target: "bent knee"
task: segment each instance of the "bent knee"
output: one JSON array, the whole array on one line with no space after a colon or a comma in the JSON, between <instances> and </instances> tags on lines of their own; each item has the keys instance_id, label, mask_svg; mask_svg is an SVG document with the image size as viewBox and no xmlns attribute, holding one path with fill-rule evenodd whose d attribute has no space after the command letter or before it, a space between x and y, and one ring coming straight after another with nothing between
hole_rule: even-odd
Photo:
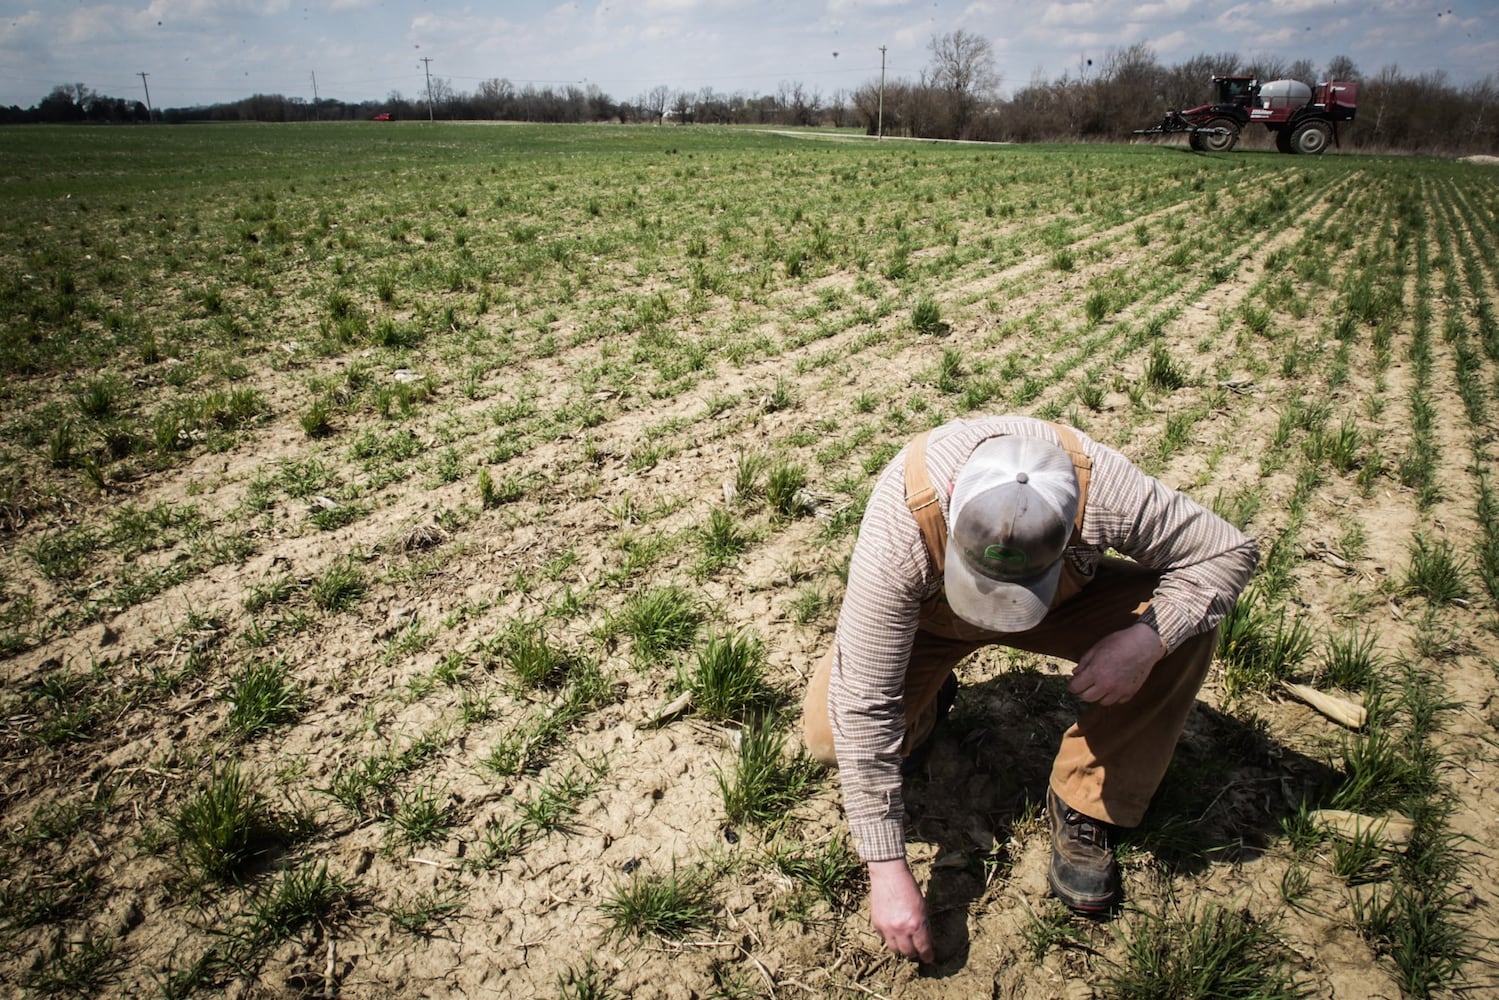
<instances>
[{"instance_id":1,"label":"bent knee","mask_svg":"<svg viewBox=\"0 0 1499 1000\"><path fill-rule=\"evenodd\" d=\"M827 768L836 768L838 765L834 743L829 729L825 723L820 727L808 723L808 719L803 717L803 739L808 756Z\"/></svg>"}]
</instances>

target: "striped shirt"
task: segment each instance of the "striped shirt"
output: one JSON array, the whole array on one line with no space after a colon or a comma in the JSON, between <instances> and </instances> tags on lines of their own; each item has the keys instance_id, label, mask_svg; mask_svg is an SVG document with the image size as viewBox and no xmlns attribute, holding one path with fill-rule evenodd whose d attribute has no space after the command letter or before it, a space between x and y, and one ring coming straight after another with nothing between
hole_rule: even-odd
<instances>
[{"instance_id":1,"label":"striped shirt","mask_svg":"<svg viewBox=\"0 0 1499 1000\"><path fill-rule=\"evenodd\" d=\"M943 580L933 566L914 517L905 503L903 475L906 450L902 450L879 476L868 501L848 573L848 583L836 630L828 702L847 818L861 857L869 861L905 857L900 759L904 730L903 685L923 602L940 592ZM1170 652L1189 636L1213 627L1226 616L1257 565L1256 544L1211 511L1139 470L1125 456L1078 433L1079 444L1093 465L1080 546L1070 547L1065 556L1087 574L1109 548L1163 574L1151 603L1140 619L1155 629ZM1027 417L1005 416L955 420L932 431L927 445L927 467L945 519L957 472L977 445L989 437L1019 434L1061 443L1047 423Z\"/></svg>"}]
</instances>

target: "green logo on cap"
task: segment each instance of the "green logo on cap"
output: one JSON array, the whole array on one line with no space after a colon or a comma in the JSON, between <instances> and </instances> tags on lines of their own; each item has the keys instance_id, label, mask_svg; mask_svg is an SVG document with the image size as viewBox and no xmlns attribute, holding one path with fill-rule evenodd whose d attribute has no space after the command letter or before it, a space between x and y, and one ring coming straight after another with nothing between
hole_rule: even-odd
<instances>
[{"instance_id":1,"label":"green logo on cap","mask_svg":"<svg viewBox=\"0 0 1499 1000\"><path fill-rule=\"evenodd\" d=\"M1015 548L1000 544L989 544L984 551L984 558L990 561L997 562L1013 568L1024 568L1027 564L1027 557L1024 552Z\"/></svg>"}]
</instances>

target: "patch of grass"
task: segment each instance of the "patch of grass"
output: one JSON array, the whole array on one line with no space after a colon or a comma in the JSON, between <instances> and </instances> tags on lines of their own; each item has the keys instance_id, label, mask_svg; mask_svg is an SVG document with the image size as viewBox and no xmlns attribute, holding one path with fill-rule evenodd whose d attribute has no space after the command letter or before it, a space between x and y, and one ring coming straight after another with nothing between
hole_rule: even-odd
<instances>
[{"instance_id":1,"label":"patch of grass","mask_svg":"<svg viewBox=\"0 0 1499 1000\"><path fill-rule=\"evenodd\" d=\"M616 622L616 629L632 639L637 660L652 661L687 648L691 645L706 615L702 601L678 585L667 585L637 592L627 601Z\"/></svg>"},{"instance_id":2,"label":"patch of grass","mask_svg":"<svg viewBox=\"0 0 1499 1000\"><path fill-rule=\"evenodd\" d=\"M1380 953L1390 956L1399 971L1400 984L1409 995L1426 998L1464 992L1462 986L1468 981L1467 966L1481 957L1466 928L1466 894L1454 885L1463 868L1455 835L1420 825L1395 876L1387 884L1352 893L1353 922Z\"/></svg>"},{"instance_id":3,"label":"patch of grass","mask_svg":"<svg viewBox=\"0 0 1499 1000\"><path fill-rule=\"evenodd\" d=\"M1158 390L1170 392L1183 388L1190 383L1190 378L1183 368L1178 364L1164 345L1157 343L1153 345L1144 373L1146 384Z\"/></svg>"},{"instance_id":4,"label":"patch of grass","mask_svg":"<svg viewBox=\"0 0 1499 1000\"><path fill-rule=\"evenodd\" d=\"M274 823L268 802L253 780L231 762L213 774L176 809L169 822L172 834L177 842L178 857L185 875L194 883L241 881L251 863L284 838Z\"/></svg>"},{"instance_id":5,"label":"patch of grass","mask_svg":"<svg viewBox=\"0 0 1499 1000\"><path fill-rule=\"evenodd\" d=\"M1357 424L1346 419L1340 423L1336 432L1322 436L1321 451L1331 465L1339 472L1345 474L1358 468L1361 464L1360 452L1363 446L1363 434Z\"/></svg>"},{"instance_id":6,"label":"patch of grass","mask_svg":"<svg viewBox=\"0 0 1499 1000\"><path fill-rule=\"evenodd\" d=\"M911 320L912 326L918 333L927 334L939 334L945 330L945 325L942 320L940 306L930 298L922 296L913 307Z\"/></svg>"},{"instance_id":7,"label":"patch of grass","mask_svg":"<svg viewBox=\"0 0 1499 1000\"><path fill-rule=\"evenodd\" d=\"M764 399L763 408L766 412L776 412L791 409L796 405L796 398L790 383L782 376L778 374L774 387Z\"/></svg>"},{"instance_id":8,"label":"patch of grass","mask_svg":"<svg viewBox=\"0 0 1499 1000\"><path fill-rule=\"evenodd\" d=\"M1305 619L1299 616L1290 617L1284 607L1272 611L1252 587L1239 600L1220 626L1218 656L1224 663L1224 684L1229 697L1233 698L1247 692L1269 690L1277 681L1290 679L1313 646L1314 636Z\"/></svg>"},{"instance_id":9,"label":"patch of grass","mask_svg":"<svg viewBox=\"0 0 1499 1000\"><path fill-rule=\"evenodd\" d=\"M800 749L789 755L786 751L786 738L772 718L763 717L753 721L740 731L739 750L732 775L720 770L717 776L727 818L732 823L748 823L760 826L774 825L788 820L789 811L802 802L819 780L821 767Z\"/></svg>"},{"instance_id":10,"label":"patch of grass","mask_svg":"<svg viewBox=\"0 0 1499 1000\"><path fill-rule=\"evenodd\" d=\"M351 558L344 558L331 564L311 584L308 591L312 603L318 608L327 612L337 612L350 609L360 601L368 588L362 571Z\"/></svg>"},{"instance_id":11,"label":"patch of grass","mask_svg":"<svg viewBox=\"0 0 1499 1000\"><path fill-rule=\"evenodd\" d=\"M227 698L231 707L228 721L231 728L242 737L247 738L289 722L300 713L302 702L302 692L292 681L283 657L269 661L249 664L231 678Z\"/></svg>"},{"instance_id":12,"label":"patch of grass","mask_svg":"<svg viewBox=\"0 0 1499 1000\"><path fill-rule=\"evenodd\" d=\"M769 456L762 452L747 452L741 449L737 457L734 481L735 494L741 503L747 503L764 495L764 487L760 480L769 465Z\"/></svg>"},{"instance_id":13,"label":"patch of grass","mask_svg":"<svg viewBox=\"0 0 1499 1000\"><path fill-rule=\"evenodd\" d=\"M339 767L325 792L346 808L364 820L382 815L380 801L391 793L395 780L419 767L437 754L443 745L442 731L433 731L422 734L403 749L398 750L393 746L371 753L351 765Z\"/></svg>"},{"instance_id":14,"label":"patch of grass","mask_svg":"<svg viewBox=\"0 0 1499 1000\"><path fill-rule=\"evenodd\" d=\"M88 933L76 940L65 936L59 938L41 965L23 975L22 984L31 994L46 996L96 996L124 965L123 960L115 954L115 941L106 934Z\"/></svg>"},{"instance_id":15,"label":"patch of grass","mask_svg":"<svg viewBox=\"0 0 1499 1000\"><path fill-rule=\"evenodd\" d=\"M92 736L108 703L106 697L94 690L94 682L89 676L57 670L42 678L32 689L28 698L36 717L30 731L37 741L48 747L87 740Z\"/></svg>"},{"instance_id":16,"label":"patch of grass","mask_svg":"<svg viewBox=\"0 0 1499 1000\"><path fill-rule=\"evenodd\" d=\"M558 1000L623 1000L623 996L612 988L608 974L599 967L594 957L590 955L584 959L581 966L571 966L557 973Z\"/></svg>"},{"instance_id":17,"label":"patch of grass","mask_svg":"<svg viewBox=\"0 0 1499 1000\"><path fill-rule=\"evenodd\" d=\"M821 845L808 845L794 840L774 842L765 852L766 861L783 875L799 884L797 895L805 893L823 901L837 913L847 913L856 906L867 881L864 864L845 837L838 836Z\"/></svg>"},{"instance_id":18,"label":"patch of grass","mask_svg":"<svg viewBox=\"0 0 1499 1000\"><path fill-rule=\"evenodd\" d=\"M555 832L568 832L568 823L575 814L580 803L597 790L600 777L607 773L607 767L603 761L585 761L580 756L581 768L572 768L561 776L537 786L529 797L518 805L524 824L533 836L539 837Z\"/></svg>"},{"instance_id":19,"label":"patch of grass","mask_svg":"<svg viewBox=\"0 0 1499 1000\"><path fill-rule=\"evenodd\" d=\"M444 923L464 910L459 890L451 888L437 888L405 898L400 898L385 911L393 927L407 934L429 940Z\"/></svg>"},{"instance_id":20,"label":"patch of grass","mask_svg":"<svg viewBox=\"0 0 1499 1000\"><path fill-rule=\"evenodd\" d=\"M327 926L347 910L351 889L343 879L329 873L327 862L314 865L304 865L285 872L274 884L252 896L247 906L222 933L227 943L225 957L231 966L242 971L252 971L275 945L292 937L303 928L314 924Z\"/></svg>"},{"instance_id":21,"label":"patch of grass","mask_svg":"<svg viewBox=\"0 0 1499 1000\"><path fill-rule=\"evenodd\" d=\"M535 711L513 727L495 743L482 764L501 778L539 771L555 753L570 729L589 712L612 700L615 690L596 663L576 661L570 664L567 682L558 703Z\"/></svg>"},{"instance_id":22,"label":"patch of grass","mask_svg":"<svg viewBox=\"0 0 1499 1000\"><path fill-rule=\"evenodd\" d=\"M569 664L569 656L551 645L539 623L516 621L495 642L496 650L508 665L524 688L536 688L553 684L562 678Z\"/></svg>"},{"instance_id":23,"label":"patch of grass","mask_svg":"<svg viewBox=\"0 0 1499 1000\"><path fill-rule=\"evenodd\" d=\"M1374 632L1366 630L1354 630L1341 634L1328 636L1325 641L1319 670L1317 675L1319 683L1352 691L1366 690L1381 673L1384 665L1383 659L1376 649Z\"/></svg>"},{"instance_id":24,"label":"patch of grass","mask_svg":"<svg viewBox=\"0 0 1499 1000\"><path fill-rule=\"evenodd\" d=\"M669 873L658 875L641 874L638 870L632 873L629 881L616 884L600 905L614 936L656 937L667 940L679 940L691 933L709 927L715 918L716 905L712 897L713 880L706 870L698 868L680 871L674 866Z\"/></svg>"},{"instance_id":25,"label":"patch of grass","mask_svg":"<svg viewBox=\"0 0 1499 1000\"><path fill-rule=\"evenodd\" d=\"M1088 327L1095 327L1105 319L1113 309L1113 302L1111 296L1104 292L1095 292L1086 298L1084 311Z\"/></svg>"},{"instance_id":26,"label":"patch of grass","mask_svg":"<svg viewBox=\"0 0 1499 1000\"><path fill-rule=\"evenodd\" d=\"M707 525L699 530L703 548L703 554L697 565L697 572L703 576L708 576L729 565L744 551L748 543L748 538L740 528L731 512L723 507L714 507L710 512Z\"/></svg>"},{"instance_id":27,"label":"patch of grass","mask_svg":"<svg viewBox=\"0 0 1499 1000\"><path fill-rule=\"evenodd\" d=\"M1257 488L1245 485L1226 498L1221 491L1214 496L1211 506L1214 512L1243 532L1259 511L1263 501L1262 492Z\"/></svg>"},{"instance_id":28,"label":"patch of grass","mask_svg":"<svg viewBox=\"0 0 1499 1000\"><path fill-rule=\"evenodd\" d=\"M515 476L509 476L497 483L488 468L481 468L478 478L478 488L481 504L484 509L490 509L517 501L525 494L525 483Z\"/></svg>"},{"instance_id":29,"label":"patch of grass","mask_svg":"<svg viewBox=\"0 0 1499 1000\"><path fill-rule=\"evenodd\" d=\"M748 633L713 635L697 656L696 666L686 684L693 692L696 711L705 718L712 720L744 722L756 712L768 706L771 695L764 682L765 648L759 637Z\"/></svg>"},{"instance_id":30,"label":"patch of grass","mask_svg":"<svg viewBox=\"0 0 1499 1000\"><path fill-rule=\"evenodd\" d=\"M96 553L106 540L90 526L80 526L42 535L31 547L30 554L33 563L44 578L58 584L76 583L94 563Z\"/></svg>"},{"instance_id":31,"label":"patch of grass","mask_svg":"<svg viewBox=\"0 0 1499 1000\"><path fill-rule=\"evenodd\" d=\"M773 511L781 518L795 518L803 510L802 494L807 481L806 472L799 464L782 459L769 468L766 497Z\"/></svg>"},{"instance_id":32,"label":"patch of grass","mask_svg":"<svg viewBox=\"0 0 1499 1000\"><path fill-rule=\"evenodd\" d=\"M1418 595L1437 605L1445 605L1468 596L1467 562L1457 556L1451 544L1444 539L1433 541L1418 533L1410 547L1410 561L1403 583L1403 591L1408 594Z\"/></svg>"},{"instance_id":33,"label":"patch of grass","mask_svg":"<svg viewBox=\"0 0 1499 1000\"><path fill-rule=\"evenodd\" d=\"M423 845L433 843L444 836L452 821L452 804L449 796L419 786L398 796L389 820L397 842L410 845Z\"/></svg>"},{"instance_id":34,"label":"patch of grass","mask_svg":"<svg viewBox=\"0 0 1499 1000\"><path fill-rule=\"evenodd\" d=\"M1058 900L1048 899L1043 902L1039 913L1027 907L1027 921L1022 935L1033 960L1040 961L1053 947L1073 945L1082 941L1082 935L1075 925L1074 913Z\"/></svg>"},{"instance_id":35,"label":"patch of grass","mask_svg":"<svg viewBox=\"0 0 1499 1000\"><path fill-rule=\"evenodd\" d=\"M333 433L332 414L332 409L328 402L322 399L315 399L299 417L299 423L307 437L315 439L326 437Z\"/></svg>"},{"instance_id":36,"label":"patch of grass","mask_svg":"<svg viewBox=\"0 0 1499 1000\"><path fill-rule=\"evenodd\" d=\"M1345 774L1344 781L1330 800L1333 807L1377 815L1391 808L1406 808L1413 795L1420 795L1430 791L1430 775L1422 761L1411 757L1406 744L1385 725L1372 721L1368 732L1344 736L1341 754ZM1370 717L1379 719L1374 710Z\"/></svg>"},{"instance_id":37,"label":"patch of grass","mask_svg":"<svg viewBox=\"0 0 1499 1000\"><path fill-rule=\"evenodd\" d=\"M268 607L287 603L296 592L299 586L298 582L288 574L279 574L252 586L241 603L245 610L253 614L261 611Z\"/></svg>"},{"instance_id":38,"label":"patch of grass","mask_svg":"<svg viewBox=\"0 0 1499 1000\"><path fill-rule=\"evenodd\" d=\"M1234 911L1209 903L1200 910L1190 910L1177 916L1161 916L1138 910L1119 933L1125 956L1118 962L1109 962L1099 985L1106 995L1117 997L1161 997L1224 1000L1300 1000L1311 995L1308 987L1297 982L1292 972L1292 956L1270 928L1245 911Z\"/></svg>"}]
</instances>

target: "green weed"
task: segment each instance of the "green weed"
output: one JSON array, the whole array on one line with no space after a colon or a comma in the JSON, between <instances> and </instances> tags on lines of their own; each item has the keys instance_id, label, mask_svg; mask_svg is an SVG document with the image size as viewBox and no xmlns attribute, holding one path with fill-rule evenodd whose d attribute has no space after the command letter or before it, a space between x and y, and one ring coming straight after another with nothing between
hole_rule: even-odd
<instances>
[{"instance_id":1,"label":"green weed","mask_svg":"<svg viewBox=\"0 0 1499 1000\"><path fill-rule=\"evenodd\" d=\"M687 680L687 686L692 690L697 713L710 720L745 722L756 712L767 708L771 695L765 684L765 650L763 642L756 636L745 632L712 636L697 656L695 668Z\"/></svg>"},{"instance_id":2,"label":"green weed","mask_svg":"<svg viewBox=\"0 0 1499 1000\"><path fill-rule=\"evenodd\" d=\"M708 576L729 565L744 551L749 540L736 522L732 513L724 507L715 507L710 511L707 525L699 530L703 548L703 553L697 568L701 575Z\"/></svg>"},{"instance_id":3,"label":"green weed","mask_svg":"<svg viewBox=\"0 0 1499 1000\"><path fill-rule=\"evenodd\" d=\"M726 815L730 822L772 825L786 821L790 811L808 795L817 782L820 767L800 749L788 757L785 738L771 718L752 720L740 733L739 750L732 775L719 770L718 780Z\"/></svg>"},{"instance_id":4,"label":"green weed","mask_svg":"<svg viewBox=\"0 0 1499 1000\"><path fill-rule=\"evenodd\" d=\"M242 880L249 865L284 838L274 822L267 800L250 777L232 762L214 773L179 806L170 818L170 827L177 844L178 856L185 874L193 882L236 882Z\"/></svg>"},{"instance_id":5,"label":"green weed","mask_svg":"<svg viewBox=\"0 0 1499 1000\"><path fill-rule=\"evenodd\" d=\"M616 629L632 639L637 660L648 662L690 647L705 616L705 610L698 599L679 586L669 585L637 592L627 601L616 622Z\"/></svg>"},{"instance_id":6,"label":"green weed","mask_svg":"<svg viewBox=\"0 0 1499 1000\"><path fill-rule=\"evenodd\" d=\"M1145 369L1145 382L1155 389L1169 392L1180 389L1189 384L1190 378L1172 357L1164 345L1157 343L1153 347Z\"/></svg>"},{"instance_id":7,"label":"green weed","mask_svg":"<svg viewBox=\"0 0 1499 1000\"><path fill-rule=\"evenodd\" d=\"M770 467L767 478L766 497L773 511L779 516L785 518L794 518L803 510L802 493L807 481L806 472L801 466L793 462L783 460L777 462Z\"/></svg>"},{"instance_id":8,"label":"green weed","mask_svg":"<svg viewBox=\"0 0 1499 1000\"><path fill-rule=\"evenodd\" d=\"M299 714L302 704L302 693L292 681L283 657L269 661L250 664L231 678L227 698L231 707L228 721L231 728L243 737L249 737L289 722Z\"/></svg>"},{"instance_id":9,"label":"green weed","mask_svg":"<svg viewBox=\"0 0 1499 1000\"><path fill-rule=\"evenodd\" d=\"M327 612L336 612L351 609L364 595L368 587L363 574L351 558L336 561L326 568L322 574L313 581L308 590L309 597L315 606Z\"/></svg>"},{"instance_id":10,"label":"green weed","mask_svg":"<svg viewBox=\"0 0 1499 1000\"><path fill-rule=\"evenodd\" d=\"M1139 910L1119 934L1125 952L1121 961L1109 963L1099 985L1107 995L1121 997L1212 998L1216 1000L1295 1000L1311 995L1308 987L1297 982L1292 972L1292 955L1270 928L1245 911L1230 910L1208 903L1199 910L1189 910L1178 916L1159 916Z\"/></svg>"},{"instance_id":11,"label":"green weed","mask_svg":"<svg viewBox=\"0 0 1499 1000\"><path fill-rule=\"evenodd\" d=\"M713 879L704 869L691 869L679 872L674 865L669 874L649 875L633 872L629 881L616 884L600 905L614 936L658 937L667 940L680 940L689 933L707 928L714 920L716 905L712 898Z\"/></svg>"},{"instance_id":12,"label":"green weed","mask_svg":"<svg viewBox=\"0 0 1499 1000\"><path fill-rule=\"evenodd\" d=\"M913 307L911 320L912 326L918 333L927 334L939 334L945 330L945 325L942 320L940 306L933 300L923 295Z\"/></svg>"},{"instance_id":13,"label":"green weed","mask_svg":"<svg viewBox=\"0 0 1499 1000\"><path fill-rule=\"evenodd\" d=\"M1468 596L1467 561L1458 557L1450 543L1443 539L1432 541L1418 533L1410 546L1410 560L1403 583L1403 592L1423 597L1434 604L1445 605Z\"/></svg>"}]
</instances>

